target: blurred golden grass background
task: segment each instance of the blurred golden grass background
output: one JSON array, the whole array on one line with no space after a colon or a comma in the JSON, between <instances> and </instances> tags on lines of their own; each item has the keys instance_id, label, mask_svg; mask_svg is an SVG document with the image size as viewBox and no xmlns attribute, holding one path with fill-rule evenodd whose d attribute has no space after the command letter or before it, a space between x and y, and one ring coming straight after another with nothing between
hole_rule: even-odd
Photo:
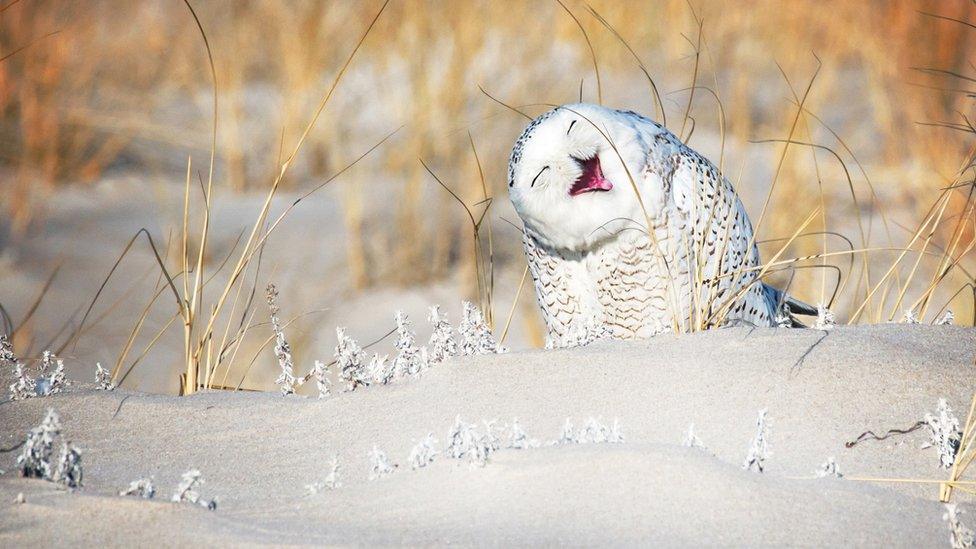
<instances>
[{"instance_id":1,"label":"blurred golden grass background","mask_svg":"<svg viewBox=\"0 0 976 549\"><path fill-rule=\"evenodd\" d=\"M970 0L930 1L598 1L505 1L449 1L394 0L366 41L282 185L298 191L310 188L401 125L396 137L337 182L347 240L344 260L353 288L422 285L457 276L471 294L477 286L470 227L464 214L417 160L422 158L469 205L484 199L473 143L495 202L490 216L496 229L494 260L521 272L520 240L501 218L516 220L504 203L508 150L526 121L487 96L534 114L580 98L656 116L654 99L629 46L656 81L672 132L691 127L689 143L723 166L756 221L772 181L778 176L760 239L786 238L821 200L825 211L805 232L839 231L856 247L892 247L870 256L880 275L908 244L944 187L960 185L945 196L944 215L913 243L935 257L915 268L915 252L894 269L892 286L873 296L861 321L884 321L897 312L882 308L883 295L900 293L900 282L916 272L919 293L939 278L943 301L972 280L973 199L964 185L974 133L927 123L960 123L973 112L975 30L951 19L976 22L976 8ZM0 171L4 187L0 247L10 247L44 228L50 196L96 183L113 173L133 173L182 186L188 157L202 167L210 151L211 82L206 55L193 19L181 2L10 0L0 6ZM263 192L278 173L281 151L293 148L317 103L381 3L364 1L215 0L193 4L212 46L219 98L216 185L220 193ZM837 298L841 317L850 316L868 293L868 282L846 256L829 259L843 270L849 291ZM809 302L825 301L831 291L821 270L797 270L792 291ZM790 146L777 170L783 144L754 142L787 138L800 96L816 74L792 139L836 150L845 167L824 149ZM821 253L826 245L820 234L791 240L786 258ZM958 322L972 323L973 294L962 291L952 299ZM858 236L860 216L872 236L869 242ZM580 25L593 47L599 78ZM843 241L830 239L830 250L844 250ZM532 309L531 292L524 292L525 309ZM843 168L852 176L854 203ZM627 44L600 22L601 16ZM765 243L767 257L778 247ZM954 265L941 283L946 263Z\"/></svg>"}]
</instances>

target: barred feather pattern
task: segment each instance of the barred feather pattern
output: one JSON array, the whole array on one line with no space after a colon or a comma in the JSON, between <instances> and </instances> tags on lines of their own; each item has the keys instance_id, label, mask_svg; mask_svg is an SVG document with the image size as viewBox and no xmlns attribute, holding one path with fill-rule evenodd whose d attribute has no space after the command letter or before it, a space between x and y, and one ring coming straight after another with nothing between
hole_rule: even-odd
<instances>
[{"instance_id":1,"label":"barred feather pattern","mask_svg":"<svg viewBox=\"0 0 976 549\"><path fill-rule=\"evenodd\" d=\"M648 220L634 220L634 230L625 230L591 250L579 252L548 248L526 227L523 242L538 301L547 325L549 344L558 347L578 322L592 321L604 325L612 336L619 339L645 339L670 330L687 331L692 326L712 327L726 325L773 326L782 294L758 280L759 254L752 240L753 230L744 208L732 186L712 163L679 141L674 135L639 114L626 113L656 127L644 145L648 152L642 177L634 176L638 185L663 185L662 203L646 205Z\"/></svg>"}]
</instances>

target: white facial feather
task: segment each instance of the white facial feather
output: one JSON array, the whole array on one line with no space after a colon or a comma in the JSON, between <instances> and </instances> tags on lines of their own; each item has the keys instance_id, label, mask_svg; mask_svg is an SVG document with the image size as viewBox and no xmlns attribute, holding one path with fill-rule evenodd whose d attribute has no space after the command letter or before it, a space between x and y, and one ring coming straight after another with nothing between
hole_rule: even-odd
<instances>
[{"instance_id":1,"label":"white facial feather","mask_svg":"<svg viewBox=\"0 0 976 549\"><path fill-rule=\"evenodd\" d=\"M660 194L640 183L644 173L650 144L661 129L636 115L589 104L576 104L561 107L542 116L526 130L513 152L510 168L510 197L517 211L527 226L548 246L574 251L583 251L629 227L646 225L643 211L635 193L635 187L640 188L645 204L660 202ZM592 192L572 196L569 191L582 175L580 161L598 157L604 177L614 185L610 191Z\"/></svg>"}]
</instances>

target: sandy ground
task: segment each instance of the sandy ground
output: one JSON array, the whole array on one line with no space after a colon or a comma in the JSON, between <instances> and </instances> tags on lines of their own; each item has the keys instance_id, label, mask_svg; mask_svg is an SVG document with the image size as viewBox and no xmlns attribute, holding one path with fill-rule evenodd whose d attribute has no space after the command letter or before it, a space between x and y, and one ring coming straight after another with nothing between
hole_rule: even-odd
<instances>
[{"instance_id":1,"label":"sandy ground","mask_svg":"<svg viewBox=\"0 0 976 549\"><path fill-rule=\"evenodd\" d=\"M0 454L0 541L0 546L61 543L93 545L282 544L538 545L570 544L946 546L948 535L935 485L896 485L814 477L816 468L832 455L847 476L944 478L935 450L919 448L928 436L922 431L845 449L844 443L864 431L910 426L945 397L962 416L976 385L976 330L951 326L881 325L837 328L828 334L814 330L730 329L685 336L662 336L644 343L601 342L578 349L453 359L416 380L340 394L324 401L266 393L210 393L184 398L117 391L94 391L79 383L68 394L0 404L0 446L10 448L52 407L61 415L65 435L83 449L84 487L70 494L45 481L21 479L12 469L16 452ZM414 442L433 431L442 450L456 414L471 422L497 418L503 425L517 417L529 435L545 443L556 438L567 416L579 426L587 417L618 418L626 441L621 444L557 445L524 450L500 449L482 468L441 455L427 469L411 470L406 459ZM196 467L204 474L203 497L219 499L217 511L167 502L183 472ZM770 454L765 474L743 471L741 465L754 434L757 411L768 408ZM391 476L369 481L367 453L375 445L399 465ZM133 479L153 475L160 493L151 501L115 495ZM339 453L341 487L307 497L304 485L325 479L332 453ZM708 450L681 446L691 422ZM963 500L969 522L976 513L971 501ZM13 502L23 492L27 503Z\"/></svg>"}]
</instances>

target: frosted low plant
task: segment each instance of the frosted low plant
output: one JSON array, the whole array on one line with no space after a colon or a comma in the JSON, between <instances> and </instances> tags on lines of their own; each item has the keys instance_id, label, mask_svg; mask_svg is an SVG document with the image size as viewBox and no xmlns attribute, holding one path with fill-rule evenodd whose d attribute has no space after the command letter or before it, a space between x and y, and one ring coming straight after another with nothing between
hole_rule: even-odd
<instances>
[{"instance_id":1,"label":"frosted low plant","mask_svg":"<svg viewBox=\"0 0 976 549\"><path fill-rule=\"evenodd\" d=\"M53 480L65 486L70 489L76 489L82 486L83 476L83 470L81 462L81 451L70 441L63 444L59 459L59 463L57 472Z\"/></svg>"},{"instance_id":2,"label":"frosted low plant","mask_svg":"<svg viewBox=\"0 0 976 549\"><path fill-rule=\"evenodd\" d=\"M29 431L22 451L16 461L16 466L20 469L22 476L30 478L39 478L63 484L71 490L82 486L83 472L81 461L81 453L75 445L69 441L63 443L56 468L52 461L55 442L61 434L61 425L59 416L52 408L48 410L40 426L33 428Z\"/></svg>"},{"instance_id":3,"label":"frosted low plant","mask_svg":"<svg viewBox=\"0 0 976 549\"><path fill-rule=\"evenodd\" d=\"M151 499L155 496L156 492L152 477L147 478L142 478L132 481L126 489L119 492L119 496L134 496L146 499Z\"/></svg>"},{"instance_id":4,"label":"frosted low plant","mask_svg":"<svg viewBox=\"0 0 976 549\"><path fill-rule=\"evenodd\" d=\"M290 346L284 335L282 326L279 318L278 291L275 285L271 282L266 289L266 297L270 311L272 330L275 337L275 345L274 350L281 372L275 382L280 388L282 395L294 394L298 380L294 374L294 366Z\"/></svg>"},{"instance_id":5,"label":"frosted low plant","mask_svg":"<svg viewBox=\"0 0 976 549\"><path fill-rule=\"evenodd\" d=\"M438 364L449 358L457 355L459 351L457 342L454 335L454 331L446 316L442 313L437 305L429 307L427 319L433 325L433 330L428 343L428 350L429 360L431 364Z\"/></svg>"},{"instance_id":6,"label":"frosted low plant","mask_svg":"<svg viewBox=\"0 0 976 549\"><path fill-rule=\"evenodd\" d=\"M920 321L916 314L914 310L910 309L906 309L903 314L902 323L911 324L919 324Z\"/></svg>"},{"instance_id":7,"label":"frosted low plant","mask_svg":"<svg viewBox=\"0 0 976 549\"><path fill-rule=\"evenodd\" d=\"M41 392L44 396L60 393L69 383L66 378L64 364L63 360L57 357L49 351L45 351L44 355L44 359L51 362L46 362L42 361L44 365L43 370L45 372L49 371L49 367L53 361L54 369L47 379L47 386ZM39 379L37 388L41 389L41 383Z\"/></svg>"},{"instance_id":8,"label":"frosted low plant","mask_svg":"<svg viewBox=\"0 0 976 549\"><path fill-rule=\"evenodd\" d=\"M483 420L484 431L481 435L480 442L489 454L501 449L501 440L497 434L498 429L495 427L498 422L497 418L492 420Z\"/></svg>"},{"instance_id":9,"label":"frosted low plant","mask_svg":"<svg viewBox=\"0 0 976 549\"><path fill-rule=\"evenodd\" d=\"M385 477L393 473L395 468L385 453L374 446L372 450L368 454L370 467L369 480L374 480Z\"/></svg>"},{"instance_id":10,"label":"frosted low plant","mask_svg":"<svg viewBox=\"0 0 976 549\"><path fill-rule=\"evenodd\" d=\"M53 481L55 470L51 461L55 440L60 435L61 427L59 416L54 410L49 408L40 426L33 428L29 431L22 451L16 461L16 466L20 469L22 476L30 478L40 478Z\"/></svg>"},{"instance_id":11,"label":"frosted low plant","mask_svg":"<svg viewBox=\"0 0 976 549\"><path fill-rule=\"evenodd\" d=\"M943 520L948 522L950 530L950 544L953 549L967 549L976 546L976 534L970 529L963 525L959 516L965 512L953 503L945 504L946 511L943 515Z\"/></svg>"},{"instance_id":12,"label":"frosted low plant","mask_svg":"<svg viewBox=\"0 0 976 549\"><path fill-rule=\"evenodd\" d=\"M25 371L25 367L21 362L16 362L14 369L15 382L9 386L10 396L11 400L23 400L37 396L36 381Z\"/></svg>"},{"instance_id":13,"label":"frosted low plant","mask_svg":"<svg viewBox=\"0 0 976 549\"><path fill-rule=\"evenodd\" d=\"M696 434L694 430L694 423L691 423L686 434L685 438L683 442L683 446L693 448L706 449L706 448L703 442Z\"/></svg>"},{"instance_id":14,"label":"frosted low plant","mask_svg":"<svg viewBox=\"0 0 976 549\"><path fill-rule=\"evenodd\" d=\"M827 308L824 304L821 303L817 305L818 313L813 328L819 330L830 330L836 326L835 314Z\"/></svg>"},{"instance_id":15,"label":"frosted low plant","mask_svg":"<svg viewBox=\"0 0 976 549\"><path fill-rule=\"evenodd\" d=\"M439 452L436 447L437 441L431 432L429 433L412 448L408 458L408 461L412 469L416 469L425 467L434 461Z\"/></svg>"},{"instance_id":16,"label":"frosted low plant","mask_svg":"<svg viewBox=\"0 0 976 549\"><path fill-rule=\"evenodd\" d=\"M945 398L939 398L936 414L927 413L924 417L924 421L930 432L931 440L924 444L922 448L934 447L938 450L941 466L946 469L951 468L955 460L956 455L961 443L962 433L959 420L953 413Z\"/></svg>"},{"instance_id":17,"label":"frosted low plant","mask_svg":"<svg viewBox=\"0 0 976 549\"><path fill-rule=\"evenodd\" d=\"M620 431L619 422L616 418L610 427L603 425L597 418L590 417L584 424L576 436L576 442L580 444L595 443L619 443L623 442L623 437Z\"/></svg>"},{"instance_id":18,"label":"frosted low plant","mask_svg":"<svg viewBox=\"0 0 976 549\"><path fill-rule=\"evenodd\" d=\"M333 490L339 487L341 484L339 480L339 472L340 468L338 458L338 454L333 454L331 459L329 472L324 481L312 483L305 486L307 495L314 495L324 490Z\"/></svg>"},{"instance_id":19,"label":"frosted low plant","mask_svg":"<svg viewBox=\"0 0 976 549\"><path fill-rule=\"evenodd\" d=\"M315 379L318 392L318 398L321 399L329 397L331 393L331 383L328 378L328 367L324 362L316 360L311 373L312 377Z\"/></svg>"},{"instance_id":20,"label":"frosted low plant","mask_svg":"<svg viewBox=\"0 0 976 549\"><path fill-rule=\"evenodd\" d=\"M59 358L53 353L49 351L44 351L39 369L40 369L40 374L34 381L35 392L37 396L49 396L55 394L61 393L69 384L65 376L65 372L63 360Z\"/></svg>"},{"instance_id":21,"label":"frosted low plant","mask_svg":"<svg viewBox=\"0 0 976 549\"><path fill-rule=\"evenodd\" d=\"M394 376L398 378L409 376L418 376L427 366L427 360L426 351L417 347L415 340L415 334L410 328L410 321L402 311L396 311L395 318L397 338L394 345L398 352L393 364Z\"/></svg>"},{"instance_id":22,"label":"frosted low plant","mask_svg":"<svg viewBox=\"0 0 976 549\"><path fill-rule=\"evenodd\" d=\"M568 348L585 346L601 339L605 339L611 336L610 330L602 323L597 322L592 316L585 319L575 319L570 326L566 334L561 337L551 338L547 338L545 348L550 350L557 348Z\"/></svg>"},{"instance_id":23,"label":"frosted low plant","mask_svg":"<svg viewBox=\"0 0 976 549\"><path fill-rule=\"evenodd\" d=\"M744 469L760 473L764 472L765 462L768 456L767 427L767 410L764 409L759 412L756 424L756 434L742 467Z\"/></svg>"},{"instance_id":24,"label":"frosted low plant","mask_svg":"<svg viewBox=\"0 0 976 549\"><path fill-rule=\"evenodd\" d=\"M459 459L473 452L473 447L477 444L478 438L473 426L463 421L460 415L457 415L455 421L448 434L448 441L447 452L449 456L455 459Z\"/></svg>"},{"instance_id":25,"label":"frosted low plant","mask_svg":"<svg viewBox=\"0 0 976 549\"><path fill-rule=\"evenodd\" d=\"M454 459L466 459L472 464L482 466L486 464L491 453L498 449L497 439L492 432L492 423L485 422L489 432L484 434L478 433L474 426L463 421L459 414L448 435L448 441L447 454Z\"/></svg>"},{"instance_id":26,"label":"frosted low plant","mask_svg":"<svg viewBox=\"0 0 976 549\"><path fill-rule=\"evenodd\" d=\"M37 396L36 385L35 379L27 373L25 365L20 362L19 358L15 355L12 345L6 335L0 334L0 365L5 369L12 368L15 382L8 386L11 400L23 400Z\"/></svg>"},{"instance_id":27,"label":"frosted low plant","mask_svg":"<svg viewBox=\"0 0 976 549\"><path fill-rule=\"evenodd\" d=\"M950 310L946 310L943 316L938 319L935 323L937 325L950 325L954 324L954 313Z\"/></svg>"},{"instance_id":28,"label":"frosted low plant","mask_svg":"<svg viewBox=\"0 0 976 549\"><path fill-rule=\"evenodd\" d=\"M539 441L535 439L529 438L527 434L520 424L517 418L515 418L510 428L508 439L507 447L513 449L519 449L519 450L539 447L540 445Z\"/></svg>"},{"instance_id":29,"label":"frosted low plant","mask_svg":"<svg viewBox=\"0 0 976 549\"><path fill-rule=\"evenodd\" d=\"M103 367L100 363L96 363L95 380L95 386L96 390L103 390L110 391L115 389L116 387L111 381L111 375L109 371Z\"/></svg>"},{"instance_id":30,"label":"frosted low plant","mask_svg":"<svg viewBox=\"0 0 976 549\"><path fill-rule=\"evenodd\" d=\"M203 499L197 490L198 487L203 484L202 475L200 471L196 469L192 469L182 474L182 479L170 500L177 503L186 502L204 507L210 510L215 510L217 505L216 499L208 500Z\"/></svg>"},{"instance_id":31,"label":"frosted low plant","mask_svg":"<svg viewBox=\"0 0 976 549\"><path fill-rule=\"evenodd\" d=\"M581 444L590 443L602 443L607 441L607 429L597 419L590 417L584 424L577 434L576 438L576 442Z\"/></svg>"},{"instance_id":32,"label":"frosted low plant","mask_svg":"<svg viewBox=\"0 0 976 549\"><path fill-rule=\"evenodd\" d=\"M842 478L843 476L835 461L835 458L831 456L824 462L816 472L816 476L819 478Z\"/></svg>"},{"instance_id":33,"label":"frosted low plant","mask_svg":"<svg viewBox=\"0 0 976 549\"><path fill-rule=\"evenodd\" d=\"M356 341L345 334L345 329L341 327L336 328L337 343L334 354L340 378L346 385L346 391L353 391L357 386L369 384L371 380L367 374L364 362L364 353Z\"/></svg>"},{"instance_id":34,"label":"frosted low plant","mask_svg":"<svg viewBox=\"0 0 976 549\"><path fill-rule=\"evenodd\" d=\"M458 330L460 338L459 350L462 355L470 355L489 354L507 352L498 343L484 319L482 311L476 306L465 300L462 304L462 318Z\"/></svg>"},{"instance_id":35,"label":"frosted low plant","mask_svg":"<svg viewBox=\"0 0 976 549\"><path fill-rule=\"evenodd\" d=\"M615 418L612 424L609 426L603 424L596 418L590 417L584 423L580 430L575 432L571 419L567 418L562 428L559 439L554 444L578 444L601 443L621 443L625 441L620 429L619 420Z\"/></svg>"},{"instance_id":36,"label":"frosted low plant","mask_svg":"<svg viewBox=\"0 0 976 549\"><path fill-rule=\"evenodd\" d=\"M556 442L558 444L571 444L576 442L576 433L570 418L567 417L562 427L560 435Z\"/></svg>"},{"instance_id":37,"label":"frosted low plant","mask_svg":"<svg viewBox=\"0 0 976 549\"><path fill-rule=\"evenodd\" d=\"M393 381L394 377L394 372L393 365L388 359L388 355L381 356L374 352L367 366L368 376L373 384L387 384Z\"/></svg>"},{"instance_id":38,"label":"frosted low plant","mask_svg":"<svg viewBox=\"0 0 976 549\"><path fill-rule=\"evenodd\" d=\"M18 357L14 353L12 344L6 334L0 334L0 367L11 368L15 366L19 361Z\"/></svg>"}]
</instances>

